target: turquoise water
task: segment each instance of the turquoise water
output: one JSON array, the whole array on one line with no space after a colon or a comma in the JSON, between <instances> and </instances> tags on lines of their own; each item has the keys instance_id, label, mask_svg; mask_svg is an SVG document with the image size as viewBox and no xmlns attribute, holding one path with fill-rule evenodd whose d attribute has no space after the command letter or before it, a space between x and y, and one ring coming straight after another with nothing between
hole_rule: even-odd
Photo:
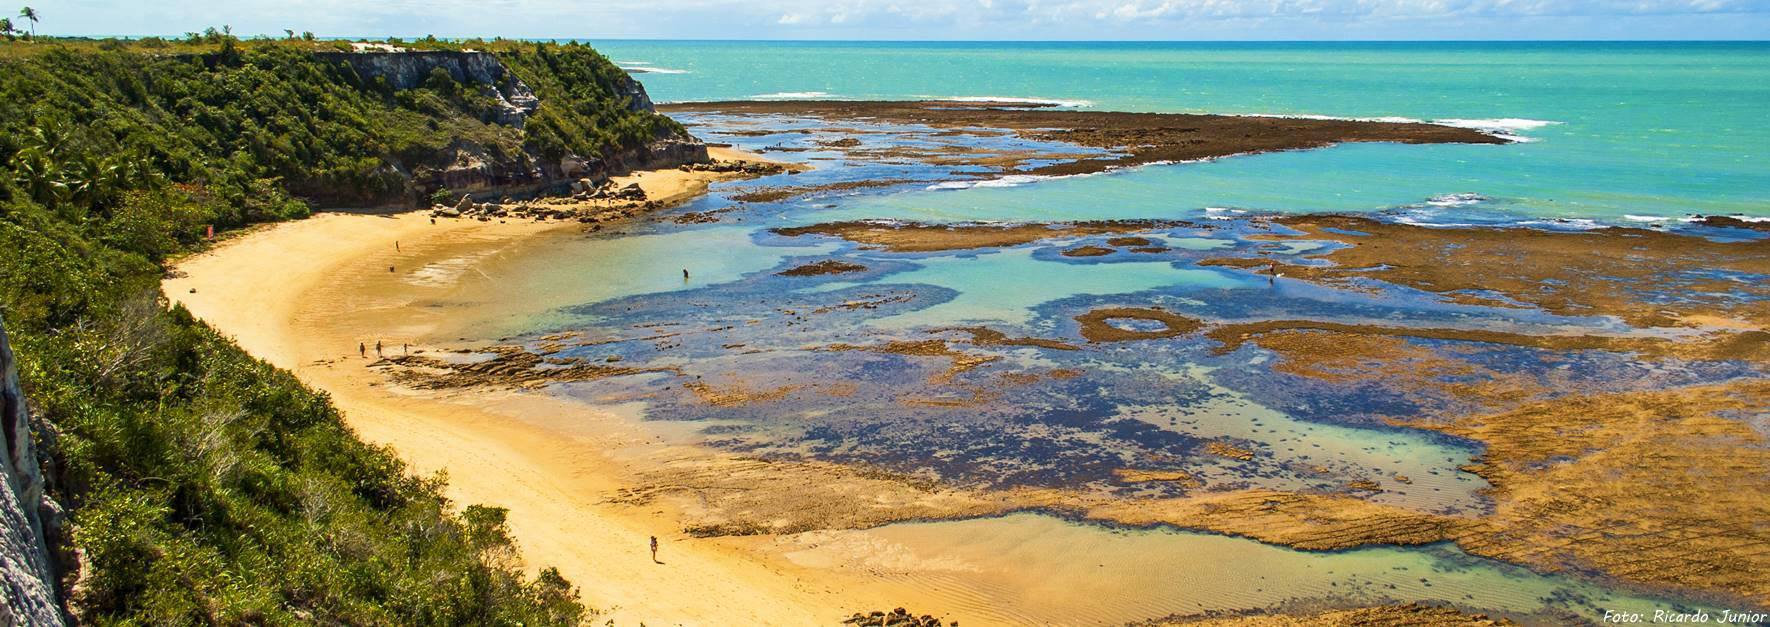
<instances>
[{"instance_id":1,"label":"turquoise water","mask_svg":"<svg viewBox=\"0 0 1770 627\"><path fill-rule=\"evenodd\" d=\"M638 75L656 101L748 99L775 95L883 99L992 96L1069 101L1092 109L1462 120L1533 140L1508 146L1348 146L1331 150L1234 158L1207 164L1184 164L1043 185L964 194L933 192L880 197L873 207L898 212L964 213L968 217L1027 217L1048 211L1072 217L1170 215L1223 206L1282 211L1372 210L1414 205L1449 194L1480 194L1492 211L1537 216L1597 218L1605 222L1693 213L1770 215L1770 126L1762 122L1770 104L1770 43L930 43L597 41L595 45L620 64L665 70Z\"/></svg>"},{"instance_id":2,"label":"turquoise water","mask_svg":"<svg viewBox=\"0 0 1770 627\"><path fill-rule=\"evenodd\" d=\"M1521 223L1576 229L1589 223L1656 224L1693 212L1770 216L1769 44L971 44L724 42L592 42L619 63L653 69L639 75L656 101L826 97L867 98L977 97L1048 99L1091 109L1451 120L1522 138L1512 145L1350 145L1051 179L1018 176L975 184L975 170L832 151L829 141L849 138L872 150L960 142L996 149L1025 148L1015 137L939 138L918 126L805 119L680 114L703 138L817 166L806 173L713 184L710 194L653 220L582 238L491 268L508 299L547 293L547 312L485 325L487 337L580 330L590 340L556 356L678 373L562 384L557 393L593 404L639 398L630 410L651 421L698 425L702 444L755 458L854 464L981 491L1026 488L1111 491L1129 500L1177 497L1203 490L1347 491L1356 482L1381 488L1360 498L1424 512L1480 517L1494 506L1480 479L1461 468L1481 453L1481 443L1392 426L1393 420L1492 411L1441 389L1318 380L1281 371L1277 354L1251 344L1227 351L1201 335L1138 342L1086 343L1076 316L1108 307L1153 308L1209 321L1298 320L1547 333L1638 333L1617 319L1445 302L1439 295L1373 281L1349 289L1206 264L1221 256L1305 264L1326 242L1272 242L1248 212L1383 211L1398 221ZM1065 579L1077 555L1120 554L1086 578L1115 622L1204 609L1262 607L1291 598L1438 600L1518 612L1555 609L1594 619L1606 608L1678 606L1678 598L1636 595L1577 577L1547 577L1436 545L1312 553L1172 529L1124 530L1021 514L1003 519L891 525L853 534L980 563L1036 547L1003 572L981 571L919 583L1012 606ZM815 235L781 236L773 227L873 218L952 221L1184 218L1190 221L1137 233L1166 247L1142 251L1110 244L1111 235L1062 237L991 249L899 253ZM1470 361L1475 383L1552 374L1566 389L1652 389L1762 375L1754 364L1641 362L1630 355L1409 339L1409 349ZM909 179L916 184L741 203L737 192L772 185L814 186L865 179ZM691 380L712 390L782 390L744 403L712 404L682 383ZM1129 468L1183 471L1201 483L1123 481L1117 472ZM968 325L1060 344L970 342ZM834 259L862 269L841 274L793 276L788 269ZM1027 614L1025 622L1062 622L1073 597L1053 596L1048 615ZM891 343L933 340L956 354L885 350ZM799 557L843 565L860 557L808 549ZM1110 254L1081 258L1061 254L1076 245L1116 246ZM716 226L668 219L686 211L717 216ZM1213 454L1211 444L1232 444L1247 455Z\"/></svg>"}]
</instances>

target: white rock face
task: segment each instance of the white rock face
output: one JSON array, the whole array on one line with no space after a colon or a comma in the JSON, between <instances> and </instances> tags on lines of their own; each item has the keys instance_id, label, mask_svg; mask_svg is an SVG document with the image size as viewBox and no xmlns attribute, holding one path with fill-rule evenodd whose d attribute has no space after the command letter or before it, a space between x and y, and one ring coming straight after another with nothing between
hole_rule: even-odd
<instances>
[{"instance_id":1,"label":"white rock face","mask_svg":"<svg viewBox=\"0 0 1770 627\"><path fill-rule=\"evenodd\" d=\"M0 625L64 625L56 597L49 553L44 537L40 510L44 507L44 482L35 452L27 407L18 382L17 367L3 325L0 321L0 441L4 446L0 456L0 528L0 606Z\"/></svg>"}]
</instances>

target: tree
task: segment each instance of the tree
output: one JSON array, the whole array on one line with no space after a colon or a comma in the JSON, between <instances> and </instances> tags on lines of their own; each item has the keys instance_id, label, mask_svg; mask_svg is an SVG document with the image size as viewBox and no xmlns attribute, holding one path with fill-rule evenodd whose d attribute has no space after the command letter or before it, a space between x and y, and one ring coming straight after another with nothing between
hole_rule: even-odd
<instances>
[{"instance_id":1,"label":"tree","mask_svg":"<svg viewBox=\"0 0 1770 627\"><path fill-rule=\"evenodd\" d=\"M284 29L286 34L286 38L290 40L295 40L295 33L290 29Z\"/></svg>"},{"instance_id":2,"label":"tree","mask_svg":"<svg viewBox=\"0 0 1770 627\"><path fill-rule=\"evenodd\" d=\"M10 38L14 30L14 26L9 18L0 18L0 37Z\"/></svg>"},{"instance_id":3,"label":"tree","mask_svg":"<svg viewBox=\"0 0 1770 627\"><path fill-rule=\"evenodd\" d=\"M19 17L28 20L31 24L31 35L34 40L35 35L35 25L39 20L39 15L32 7L26 6L19 12Z\"/></svg>"}]
</instances>

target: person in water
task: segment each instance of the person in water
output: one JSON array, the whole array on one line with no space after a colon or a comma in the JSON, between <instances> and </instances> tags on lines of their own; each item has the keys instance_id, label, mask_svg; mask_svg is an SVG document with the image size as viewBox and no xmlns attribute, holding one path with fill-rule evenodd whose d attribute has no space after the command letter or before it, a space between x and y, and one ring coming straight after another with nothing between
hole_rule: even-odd
<instances>
[{"instance_id":1,"label":"person in water","mask_svg":"<svg viewBox=\"0 0 1770 627\"><path fill-rule=\"evenodd\" d=\"M657 562L658 541L656 536L650 536L650 548L653 562Z\"/></svg>"}]
</instances>

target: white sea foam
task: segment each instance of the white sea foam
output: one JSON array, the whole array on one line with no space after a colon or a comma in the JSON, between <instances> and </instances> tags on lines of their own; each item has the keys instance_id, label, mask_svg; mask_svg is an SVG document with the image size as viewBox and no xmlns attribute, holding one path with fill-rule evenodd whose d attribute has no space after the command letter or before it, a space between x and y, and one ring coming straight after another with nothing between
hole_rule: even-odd
<instances>
[{"instance_id":1,"label":"white sea foam","mask_svg":"<svg viewBox=\"0 0 1770 627\"><path fill-rule=\"evenodd\" d=\"M1626 220L1634 222L1660 223L1667 222L1694 222L1700 219L1692 216L1675 217L1644 215L1626 214L1622 217Z\"/></svg>"},{"instance_id":2,"label":"white sea foam","mask_svg":"<svg viewBox=\"0 0 1770 627\"><path fill-rule=\"evenodd\" d=\"M945 101L979 103L1002 103L1048 105L1059 107L1078 108L1093 106L1094 102L1087 100L1043 99L1037 98L989 96L961 96L957 97L931 97Z\"/></svg>"},{"instance_id":3,"label":"white sea foam","mask_svg":"<svg viewBox=\"0 0 1770 627\"><path fill-rule=\"evenodd\" d=\"M1362 122L1419 123L1477 130L1495 137L1518 143L1529 143L1538 140L1517 133L1562 123L1554 121L1519 118L1465 119L1456 118L1434 119L1424 119L1396 116L1360 117L1349 117L1314 114L1277 114L1255 113L1253 114L1235 114L1247 117L1263 117L1289 119L1358 121Z\"/></svg>"},{"instance_id":4,"label":"white sea foam","mask_svg":"<svg viewBox=\"0 0 1770 627\"><path fill-rule=\"evenodd\" d=\"M825 99L838 98L840 97L830 93L819 91L807 91L803 92L779 92L766 94L752 95L750 99L764 100L783 99L781 100L804 99Z\"/></svg>"},{"instance_id":5,"label":"white sea foam","mask_svg":"<svg viewBox=\"0 0 1770 627\"><path fill-rule=\"evenodd\" d=\"M656 67L647 65L620 65L621 69L629 71L634 71L643 73L662 74L685 74L692 73L688 70Z\"/></svg>"},{"instance_id":6,"label":"white sea foam","mask_svg":"<svg viewBox=\"0 0 1770 627\"><path fill-rule=\"evenodd\" d=\"M1435 119L1432 123L1442 125L1483 130L1508 131L1525 131L1560 124L1560 122L1552 121L1516 118L1498 118L1496 119Z\"/></svg>"},{"instance_id":7,"label":"white sea foam","mask_svg":"<svg viewBox=\"0 0 1770 627\"><path fill-rule=\"evenodd\" d=\"M1426 201L1428 205L1443 207L1455 207L1472 205L1490 199L1479 194L1469 193L1458 193L1435 196Z\"/></svg>"},{"instance_id":8,"label":"white sea foam","mask_svg":"<svg viewBox=\"0 0 1770 627\"><path fill-rule=\"evenodd\" d=\"M1437 119L1430 122L1438 125L1473 129L1498 138L1518 143L1530 143L1538 140L1535 138L1521 135L1516 132L1532 130L1552 125L1560 124L1560 122L1517 118L1498 118L1496 119Z\"/></svg>"},{"instance_id":9,"label":"white sea foam","mask_svg":"<svg viewBox=\"0 0 1770 627\"><path fill-rule=\"evenodd\" d=\"M1206 207L1204 211L1208 219L1221 220L1232 220L1249 212L1244 209L1220 207Z\"/></svg>"},{"instance_id":10,"label":"white sea foam","mask_svg":"<svg viewBox=\"0 0 1770 627\"><path fill-rule=\"evenodd\" d=\"M1428 123L1424 120L1414 118L1395 116L1363 117L1348 117L1313 114L1283 114L1253 113L1251 114L1232 114L1242 117L1249 117L1333 121L1385 122L1386 123Z\"/></svg>"},{"instance_id":11,"label":"white sea foam","mask_svg":"<svg viewBox=\"0 0 1770 627\"><path fill-rule=\"evenodd\" d=\"M936 183L927 187L928 191L968 189L977 188L1000 188L1015 187L1032 183L1039 181L1062 177L1031 175L1010 175L999 178L971 181L951 181Z\"/></svg>"},{"instance_id":12,"label":"white sea foam","mask_svg":"<svg viewBox=\"0 0 1770 627\"><path fill-rule=\"evenodd\" d=\"M1608 226L1591 219L1581 218L1560 218L1551 220L1525 220L1516 222L1517 225L1528 226L1543 226L1552 228L1586 230L1606 228Z\"/></svg>"}]
</instances>

